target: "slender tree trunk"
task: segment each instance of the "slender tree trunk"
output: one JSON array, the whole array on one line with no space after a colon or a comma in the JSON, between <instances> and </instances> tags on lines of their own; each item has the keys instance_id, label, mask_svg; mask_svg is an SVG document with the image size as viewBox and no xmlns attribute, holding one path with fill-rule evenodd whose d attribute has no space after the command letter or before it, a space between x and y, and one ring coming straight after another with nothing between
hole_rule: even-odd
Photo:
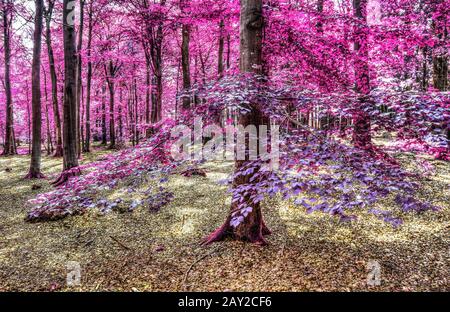
<instances>
[{"instance_id":1,"label":"slender tree trunk","mask_svg":"<svg viewBox=\"0 0 450 312\"><path fill-rule=\"evenodd\" d=\"M118 109L119 125L119 141L122 142L123 142L123 122L122 109L123 93L123 89L121 86L119 93L119 105Z\"/></svg>"},{"instance_id":2,"label":"slender tree trunk","mask_svg":"<svg viewBox=\"0 0 450 312\"><path fill-rule=\"evenodd\" d=\"M3 29L4 57L5 71L5 75L4 79L5 83L6 103L6 113L5 132L4 149L2 155L13 155L17 153L14 135L14 127L13 108L12 97L11 84L10 71L11 51L11 47L10 43L11 39L11 29L12 15L11 11L12 2L9 0L1 0L2 1Z\"/></svg>"},{"instance_id":3,"label":"slender tree trunk","mask_svg":"<svg viewBox=\"0 0 450 312\"><path fill-rule=\"evenodd\" d=\"M223 77L224 67L223 61L224 45L224 21L225 20L221 19L219 25L219 40L218 59L218 75L219 79Z\"/></svg>"},{"instance_id":4,"label":"slender tree trunk","mask_svg":"<svg viewBox=\"0 0 450 312\"><path fill-rule=\"evenodd\" d=\"M54 5L54 0L50 0L48 8L45 10L46 28L46 40L47 50L49 62L49 68L51 81L52 91L52 100L55 132L56 146L55 150L54 157L63 157L62 134L62 129L60 113L58 101L58 86L57 79L54 56L52 45L51 28L51 21Z\"/></svg>"},{"instance_id":5,"label":"slender tree trunk","mask_svg":"<svg viewBox=\"0 0 450 312\"><path fill-rule=\"evenodd\" d=\"M150 56L146 56L146 96L145 119L147 126L150 124L150 110L151 90L151 71Z\"/></svg>"},{"instance_id":6,"label":"slender tree trunk","mask_svg":"<svg viewBox=\"0 0 450 312\"><path fill-rule=\"evenodd\" d=\"M183 22L182 29L182 45L181 49L182 61L183 88L184 94L182 100L182 109L190 109L190 94L189 96L191 86L190 69L190 57L189 53L190 33L190 26L184 23ZM180 5L182 12L185 10L186 0L181 0Z\"/></svg>"},{"instance_id":7,"label":"slender tree trunk","mask_svg":"<svg viewBox=\"0 0 450 312\"><path fill-rule=\"evenodd\" d=\"M35 0L35 6L36 10L35 15L35 25L33 43L34 41L32 67L32 145L31 162L29 172L25 178L30 179L36 179L45 178L41 172L41 156L42 143L41 139L42 135L42 119L41 96L40 74L41 66L41 47L42 39L43 17L43 0Z\"/></svg>"},{"instance_id":8,"label":"slender tree trunk","mask_svg":"<svg viewBox=\"0 0 450 312\"><path fill-rule=\"evenodd\" d=\"M113 63L111 60L109 63L109 75L110 75L107 79L107 84L108 82L110 100L109 103L110 103L109 108L109 113L110 119L109 117L110 143L109 148L113 150L116 146L115 133L115 116L114 112L115 108L115 101L114 103L115 98L115 94L114 69Z\"/></svg>"},{"instance_id":9,"label":"slender tree trunk","mask_svg":"<svg viewBox=\"0 0 450 312\"><path fill-rule=\"evenodd\" d=\"M78 37L77 52L77 60L76 83L76 106L77 104L76 113L76 139L77 143L76 147L77 153L77 157L81 156L81 102L82 90L82 58L81 53L83 41L84 19L84 6L85 0L79 0L79 9L80 9Z\"/></svg>"},{"instance_id":10,"label":"slender tree trunk","mask_svg":"<svg viewBox=\"0 0 450 312\"><path fill-rule=\"evenodd\" d=\"M44 68L42 68L42 69L44 76L44 82L45 102L46 124L47 147L47 153L48 157L52 152L53 154L53 145L51 133L50 128L49 108L48 101L47 81L47 76Z\"/></svg>"},{"instance_id":11,"label":"slender tree trunk","mask_svg":"<svg viewBox=\"0 0 450 312\"><path fill-rule=\"evenodd\" d=\"M240 37L240 70L244 73L249 73L262 74L262 40L264 24L262 10L262 0L241 0ZM260 205L253 202L250 198L250 194L244 194L246 205L253 209L244 219L240 224L235 227L230 225L232 218L232 212L237 212L240 208L237 203L233 203L231 207L231 211L224 224L203 241L207 244L224 239L227 236L237 240L241 240L263 245L268 244L263 236L271 233L264 223ZM254 125L258 128L262 123L264 119L260 110L256 104L250 104L249 108L252 112L245 114L241 114L238 121L244 128L250 125ZM250 183L253 174L240 175L235 178L233 182L235 188ZM236 172L249 164L248 155L246 160L237 160L235 165L236 167ZM249 147L249 138L246 141L246 150L248 153ZM259 168L254 171L258 172Z\"/></svg>"},{"instance_id":12,"label":"slender tree trunk","mask_svg":"<svg viewBox=\"0 0 450 312\"><path fill-rule=\"evenodd\" d=\"M357 92L361 95L359 100L361 107L356 109L353 115L354 123L353 138L353 142L356 147L367 149L371 147L371 124L370 117L367 112L362 109L367 103L367 98L370 92L369 68L368 61L369 54L367 40L368 25L367 24L367 0L353 0L353 5L355 21L355 34L356 40L354 44L355 55L354 66L355 76L356 82L355 87Z\"/></svg>"},{"instance_id":13,"label":"slender tree trunk","mask_svg":"<svg viewBox=\"0 0 450 312\"><path fill-rule=\"evenodd\" d=\"M76 79L77 57L75 39L75 31L74 22L72 18L75 6L74 1L68 0L63 0L63 28L64 50L64 97L63 114L64 118L63 129L63 172L59 178L52 183L57 187L67 182L70 177L82 174L78 167L79 166L77 154L77 126L76 113L77 109L76 96Z\"/></svg>"},{"instance_id":14,"label":"slender tree trunk","mask_svg":"<svg viewBox=\"0 0 450 312\"><path fill-rule=\"evenodd\" d=\"M105 96L106 90L105 86L102 86L102 145L107 145L107 137L106 118L106 109Z\"/></svg>"},{"instance_id":15,"label":"slender tree trunk","mask_svg":"<svg viewBox=\"0 0 450 312\"><path fill-rule=\"evenodd\" d=\"M134 85L134 99L135 97L134 106L134 113L135 121L134 119L135 131L134 129L135 136L135 140L136 144L139 144L140 139L140 135L139 126L138 127L139 122L138 101L137 82L135 78Z\"/></svg>"},{"instance_id":16,"label":"slender tree trunk","mask_svg":"<svg viewBox=\"0 0 450 312\"><path fill-rule=\"evenodd\" d=\"M91 58L92 48L92 43L93 21L93 1L91 1L89 5L88 22L88 33L87 56L88 61L87 68L87 78L86 93L87 91L86 98L86 106L85 110L86 112L85 129L86 133L85 138L84 148L83 152L88 153L90 152L91 131L90 116L91 91L92 77L92 62Z\"/></svg>"},{"instance_id":17,"label":"slender tree trunk","mask_svg":"<svg viewBox=\"0 0 450 312\"><path fill-rule=\"evenodd\" d=\"M230 69L231 63L230 64L231 52L231 38L230 34L228 34L227 39L227 69Z\"/></svg>"}]
</instances>

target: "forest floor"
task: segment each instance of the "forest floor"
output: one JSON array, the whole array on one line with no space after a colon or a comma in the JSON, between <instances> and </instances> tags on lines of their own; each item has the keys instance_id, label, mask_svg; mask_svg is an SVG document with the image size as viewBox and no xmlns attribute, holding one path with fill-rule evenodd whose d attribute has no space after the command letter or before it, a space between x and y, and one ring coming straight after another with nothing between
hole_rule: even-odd
<instances>
[{"instance_id":1,"label":"forest floor","mask_svg":"<svg viewBox=\"0 0 450 312\"><path fill-rule=\"evenodd\" d=\"M174 201L156 213L151 213L142 207L131 213L112 212L103 216L94 209L83 215L45 223L27 223L23 220L30 208L26 201L41 193L52 189L48 182L61 171L61 159L43 157L43 170L49 179L38 181L23 180L28 168L29 160L28 156L0 157L0 291L249 291L430 291L434 290L449 291L450 166L447 162L431 161L437 171L424 184L423 197L442 207L440 211L421 214L400 214L405 223L397 229L371 215L361 212L358 219L350 223L340 223L336 219L321 213L307 214L295 205L275 199L264 201L265 221L274 233L268 237L269 246L261 247L239 242L228 241L205 247L198 245L201 239L223 223L230 205L227 187L216 183L228 176L233 167L233 163L209 163L204 166L208 177L192 177L172 176L167 186L175 195ZM66 285L68 261L78 261L81 267L81 286L71 287ZM369 262L379 262L381 286L369 286L367 282ZM106 152L99 150L85 157L84 162L92 161ZM408 164L414 154L403 153L400 157ZM383 208L396 209L387 200ZM41 189L33 190L32 185L40 185Z\"/></svg>"}]
</instances>

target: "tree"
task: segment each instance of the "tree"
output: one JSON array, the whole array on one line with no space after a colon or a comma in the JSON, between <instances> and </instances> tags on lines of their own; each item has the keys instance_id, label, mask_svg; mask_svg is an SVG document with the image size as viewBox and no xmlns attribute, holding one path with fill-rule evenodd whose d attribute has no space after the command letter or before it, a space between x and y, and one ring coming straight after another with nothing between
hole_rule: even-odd
<instances>
[{"instance_id":1,"label":"tree","mask_svg":"<svg viewBox=\"0 0 450 312\"><path fill-rule=\"evenodd\" d=\"M52 183L57 187L67 182L70 177L82 174L78 166L79 166L77 154L77 126L76 111L77 107L76 102L76 72L77 56L75 42L74 9L75 7L74 1L68 0L63 0L63 29L64 51L64 94L63 117L64 121L63 128L63 171L59 178Z\"/></svg>"},{"instance_id":2,"label":"tree","mask_svg":"<svg viewBox=\"0 0 450 312\"><path fill-rule=\"evenodd\" d=\"M83 42L84 18L84 10L85 0L79 0L80 17L79 24L78 36L77 51L77 60L76 83L76 98L77 108L76 112L77 136L76 134L77 140L77 154L79 158L81 154L81 111L82 83L82 56L81 54Z\"/></svg>"},{"instance_id":3,"label":"tree","mask_svg":"<svg viewBox=\"0 0 450 312\"><path fill-rule=\"evenodd\" d=\"M371 126L370 117L365 110L367 104L370 91L369 69L368 60L368 37L367 12L367 0L353 0L353 7L355 20L355 24L354 28L355 36L354 48L355 52L354 68L356 81L355 86L356 91L362 95L359 100L360 106L356 108L353 117L354 121L353 142L356 147L364 148L366 149L371 147Z\"/></svg>"},{"instance_id":4,"label":"tree","mask_svg":"<svg viewBox=\"0 0 450 312\"><path fill-rule=\"evenodd\" d=\"M43 0L35 0L35 5L36 9L35 16L34 45L33 51L32 72L32 146L31 161L29 173L25 178L34 179L45 178L41 172L41 136L42 120L41 97L41 83L40 79L41 61L41 46L42 40L43 18Z\"/></svg>"},{"instance_id":5,"label":"tree","mask_svg":"<svg viewBox=\"0 0 450 312\"><path fill-rule=\"evenodd\" d=\"M262 42L264 22L262 7L262 0L241 0L241 6L240 29L240 71L243 73L249 73L261 75L263 62L262 57ZM204 244L209 244L223 239L228 236L234 239L247 241L258 244L263 245L267 244L264 235L270 234L270 230L265 226L260 205L251 200L250 194L243 194L244 202L247 208L251 208L243 221L236 226L231 224L233 213L241 209L240 203L236 202L232 204L230 213L226 219L224 224L216 230L204 240ZM258 105L250 104L248 113L241 113L239 117L239 124L244 127L252 125L259 127L263 120L263 115ZM240 174L235 177L233 183L233 188L238 188L249 183L253 175L261 169L257 165L253 170L251 174ZM249 137L246 140L246 160L237 160L235 164L235 174L239 172L243 169L252 165L248 158L250 146Z\"/></svg>"},{"instance_id":6,"label":"tree","mask_svg":"<svg viewBox=\"0 0 450 312\"><path fill-rule=\"evenodd\" d=\"M3 21L3 31L4 53L5 74L4 81L4 87L6 95L6 111L5 134L5 138L4 149L2 155L13 155L17 153L14 131L14 127L13 108L11 86L10 66L11 60L11 41L12 13L13 2L10 0L1 0L1 6Z\"/></svg>"},{"instance_id":7,"label":"tree","mask_svg":"<svg viewBox=\"0 0 450 312\"><path fill-rule=\"evenodd\" d=\"M219 79L222 78L224 69L223 57L224 49L224 21L222 18L219 23L219 40L218 59L218 75Z\"/></svg>"},{"instance_id":8,"label":"tree","mask_svg":"<svg viewBox=\"0 0 450 312\"><path fill-rule=\"evenodd\" d=\"M54 8L55 0L49 0L47 8L44 7L44 14L46 22L46 41L49 64L49 68L51 80L52 96L53 111L54 125L56 141L56 146L55 150L54 157L63 157L62 134L62 130L60 112L58 100L58 83L55 65L55 61L52 43L51 22Z\"/></svg>"},{"instance_id":9,"label":"tree","mask_svg":"<svg viewBox=\"0 0 450 312\"><path fill-rule=\"evenodd\" d=\"M115 131L115 79L117 74L122 66L122 64L118 61L114 63L111 59L106 66L106 63L104 66L105 75L108 86L110 98L109 124L110 126L110 143L109 148L113 150L116 146Z\"/></svg>"},{"instance_id":10,"label":"tree","mask_svg":"<svg viewBox=\"0 0 450 312\"><path fill-rule=\"evenodd\" d=\"M91 128L90 118L91 118L90 114L91 108L91 98L92 76L92 62L91 58L92 54L92 44L93 22L93 1L90 1L89 5L88 16L88 32L87 55L88 62L87 69L87 83L86 87L87 91L86 98L86 104L85 111L86 115L85 128L86 133L85 137L85 141L83 145L83 152L87 153L90 152Z\"/></svg>"},{"instance_id":11,"label":"tree","mask_svg":"<svg viewBox=\"0 0 450 312\"><path fill-rule=\"evenodd\" d=\"M190 57L189 53L190 31L190 27L187 22L183 22L182 27L182 45L181 49L182 61L183 85L183 89L182 105L183 109L190 109L190 90L191 86L190 71ZM185 13L186 1L188 0L180 0L180 8L182 13Z\"/></svg>"}]
</instances>

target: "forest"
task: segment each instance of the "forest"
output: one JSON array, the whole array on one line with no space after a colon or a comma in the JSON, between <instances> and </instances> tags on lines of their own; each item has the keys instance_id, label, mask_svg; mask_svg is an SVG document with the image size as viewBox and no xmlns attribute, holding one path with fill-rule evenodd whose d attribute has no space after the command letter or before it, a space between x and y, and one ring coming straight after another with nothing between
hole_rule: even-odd
<instances>
[{"instance_id":1,"label":"forest","mask_svg":"<svg viewBox=\"0 0 450 312\"><path fill-rule=\"evenodd\" d=\"M408 291L449 291L450 165L450 121L449 50L450 0L0 0L0 291L133 291Z\"/></svg>"}]
</instances>

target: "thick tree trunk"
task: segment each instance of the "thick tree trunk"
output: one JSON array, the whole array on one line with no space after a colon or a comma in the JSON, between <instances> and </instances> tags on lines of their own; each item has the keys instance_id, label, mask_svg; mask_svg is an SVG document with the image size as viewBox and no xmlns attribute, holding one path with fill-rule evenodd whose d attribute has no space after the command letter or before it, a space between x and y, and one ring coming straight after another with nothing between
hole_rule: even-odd
<instances>
[{"instance_id":1,"label":"thick tree trunk","mask_svg":"<svg viewBox=\"0 0 450 312\"><path fill-rule=\"evenodd\" d=\"M444 92L449 90L448 85L448 72L449 68L448 61L448 49L445 49L447 41L448 33L446 15L439 15L433 22L433 28L436 35L439 39L441 44L444 48L441 53L438 54L433 57L433 84L434 88L440 91ZM449 160L450 158L450 120L445 120L442 125L443 131L445 133L447 141L447 148L445 152L440 153L437 157L438 159Z\"/></svg>"},{"instance_id":2,"label":"thick tree trunk","mask_svg":"<svg viewBox=\"0 0 450 312\"><path fill-rule=\"evenodd\" d=\"M41 47L42 39L43 17L43 0L35 0L35 5L36 9L35 16L35 26L33 42L34 41L32 67L32 145L31 161L29 172L25 178L30 179L36 179L45 178L41 172L41 153L42 119L41 96L40 74L41 64Z\"/></svg>"},{"instance_id":3,"label":"thick tree trunk","mask_svg":"<svg viewBox=\"0 0 450 312\"><path fill-rule=\"evenodd\" d=\"M77 57L75 41L75 33L74 22L71 17L74 13L74 2L70 0L63 0L63 29L64 51L64 95L63 116L64 120L63 127L63 171L61 175L57 180L52 183L57 187L67 182L69 178L80 174L77 152L77 136L76 112L77 108L76 97L76 73Z\"/></svg>"},{"instance_id":4,"label":"thick tree trunk","mask_svg":"<svg viewBox=\"0 0 450 312\"><path fill-rule=\"evenodd\" d=\"M4 79L5 83L6 103L6 113L5 132L4 149L1 155L13 155L17 153L14 135L14 127L13 110L12 97L11 84L10 71L11 49L11 35L11 10L12 2L8 0L2 0L2 4L3 26L4 60L5 68L5 74Z\"/></svg>"},{"instance_id":5,"label":"thick tree trunk","mask_svg":"<svg viewBox=\"0 0 450 312\"><path fill-rule=\"evenodd\" d=\"M240 35L240 70L244 73L249 73L262 74L262 38L264 25L262 7L262 0L241 0ZM263 236L271 233L264 223L260 205L254 203L250 200L249 195L245 195L245 201L252 210L237 227L231 226L232 213L239 209L238 204L232 204L231 211L224 224L204 240L203 244L208 244L229 237L233 239L247 241L262 245L268 244ZM241 114L238 121L244 128L249 125L253 125L257 128L261 125L264 119L258 105L250 104L251 113ZM249 183L253 174L243 176L241 175L234 179L233 185L235 188ZM235 166L237 171L249 164L249 159L244 160L237 160ZM246 147L247 152L249 149L249 141L247 138Z\"/></svg>"},{"instance_id":6,"label":"thick tree trunk","mask_svg":"<svg viewBox=\"0 0 450 312\"><path fill-rule=\"evenodd\" d=\"M159 18L160 19L156 28L155 34L150 33L150 38L152 38L150 43L151 49L151 56L153 67L152 92L152 102L151 121L153 124L159 122L162 116L162 94L163 90L162 83L162 47L164 35L163 31L164 27L163 15L161 14ZM160 5L163 6L166 4L166 0L161 0Z\"/></svg>"},{"instance_id":7,"label":"thick tree trunk","mask_svg":"<svg viewBox=\"0 0 450 312\"><path fill-rule=\"evenodd\" d=\"M191 86L190 69L190 57L189 53L190 35L190 26L183 23L182 28L182 43L181 47L182 65L183 87L183 92L184 94L182 100L182 109L189 109L191 103L189 94ZM181 11L183 12L186 6L187 0L181 0L180 5Z\"/></svg>"},{"instance_id":8,"label":"thick tree trunk","mask_svg":"<svg viewBox=\"0 0 450 312\"><path fill-rule=\"evenodd\" d=\"M90 152L91 129L90 118L91 89L92 81L92 62L91 58L92 48L92 43L93 21L93 1L91 1L89 6L88 21L88 33L87 56L88 60L87 69L87 78L86 93L87 91L86 98L86 106L85 110L86 114L85 121L85 137L84 148L83 152L88 153Z\"/></svg>"},{"instance_id":9,"label":"thick tree trunk","mask_svg":"<svg viewBox=\"0 0 450 312\"><path fill-rule=\"evenodd\" d=\"M49 1L49 5L46 11L45 9L46 29L46 40L47 50L49 62L49 68L51 81L52 91L52 100L55 132L56 146L55 150L54 157L63 157L62 136L62 130L60 113L58 101L58 90L57 79L54 56L52 45L51 28L51 20L53 12L54 4L54 0L51 1Z\"/></svg>"},{"instance_id":10,"label":"thick tree trunk","mask_svg":"<svg viewBox=\"0 0 450 312\"><path fill-rule=\"evenodd\" d=\"M370 117L367 112L362 109L365 105L370 91L369 68L368 62L369 50L368 52L367 35L368 28L367 19L367 0L353 0L353 5L355 21L355 28L354 26L356 40L354 44L355 56L354 64L355 78L356 81L355 86L356 90L360 95L360 108L355 109L353 116L354 122L353 139L353 143L357 148L369 149L371 146L371 124Z\"/></svg>"}]
</instances>

